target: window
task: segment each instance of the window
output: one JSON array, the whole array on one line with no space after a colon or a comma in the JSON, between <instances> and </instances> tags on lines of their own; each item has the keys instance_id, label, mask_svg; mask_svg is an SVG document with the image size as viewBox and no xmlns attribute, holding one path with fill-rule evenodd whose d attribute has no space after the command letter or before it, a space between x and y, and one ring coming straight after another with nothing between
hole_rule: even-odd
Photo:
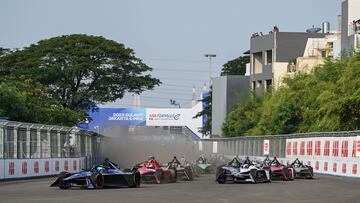
<instances>
[{"instance_id":1,"label":"window","mask_svg":"<svg viewBox=\"0 0 360 203\"><path fill-rule=\"evenodd\" d=\"M267 52L266 50L266 64L272 64L272 50L268 50Z\"/></svg>"},{"instance_id":2,"label":"window","mask_svg":"<svg viewBox=\"0 0 360 203\"><path fill-rule=\"evenodd\" d=\"M272 89L272 80L266 80L266 87L268 91L271 91Z\"/></svg>"},{"instance_id":3,"label":"window","mask_svg":"<svg viewBox=\"0 0 360 203\"><path fill-rule=\"evenodd\" d=\"M27 146L27 142L26 129L22 128L19 128L17 131L17 158L20 159L24 159L28 158Z\"/></svg>"},{"instance_id":4,"label":"window","mask_svg":"<svg viewBox=\"0 0 360 203\"><path fill-rule=\"evenodd\" d=\"M14 128L10 127L6 127L8 128L4 128L4 158L9 159L13 159L15 154L14 153Z\"/></svg>"},{"instance_id":5,"label":"window","mask_svg":"<svg viewBox=\"0 0 360 203\"><path fill-rule=\"evenodd\" d=\"M35 129L31 129L30 132L30 158L39 158L38 154L39 150L37 144L37 130Z\"/></svg>"}]
</instances>

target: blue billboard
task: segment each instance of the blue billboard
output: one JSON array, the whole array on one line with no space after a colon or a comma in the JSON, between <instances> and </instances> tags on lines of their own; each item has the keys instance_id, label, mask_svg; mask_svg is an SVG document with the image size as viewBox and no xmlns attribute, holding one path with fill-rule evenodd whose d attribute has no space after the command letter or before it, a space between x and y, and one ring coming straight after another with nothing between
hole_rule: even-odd
<instances>
[{"instance_id":1,"label":"blue billboard","mask_svg":"<svg viewBox=\"0 0 360 203\"><path fill-rule=\"evenodd\" d=\"M146 109L144 108L100 108L99 111L95 112L89 112L89 115L92 119L92 121L87 124L79 124L78 127L83 128L85 128L92 131L96 131L96 129L100 127L99 126L103 127L108 126L145 126L146 124Z\"/></svg>"}]
</instances>

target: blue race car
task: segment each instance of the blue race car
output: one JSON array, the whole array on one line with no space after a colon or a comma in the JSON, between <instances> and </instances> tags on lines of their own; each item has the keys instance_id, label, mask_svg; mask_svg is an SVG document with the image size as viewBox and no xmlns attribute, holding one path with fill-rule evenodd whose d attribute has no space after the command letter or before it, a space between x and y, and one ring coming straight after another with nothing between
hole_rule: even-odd
<instances>
[{"instance_id":1,"label":"blue race car","mask_svg":"<svg viewBox=\"0 0 360 203\"><path fill-rule=\"evenodd\" d=\"M141 182L141 178L140 173L136 170L121 170L117 168L117 165L110 161L107 161L106 164L100 165L94 165L90 171L83 171L78 173L72 174L65 172L61 172L57 178L50 186L51 187L57 186L61 189L68 189L75 185L81 186L85 188L92 189L100 189L104 187L139 187Z\"/></svg>"}]
</instances>

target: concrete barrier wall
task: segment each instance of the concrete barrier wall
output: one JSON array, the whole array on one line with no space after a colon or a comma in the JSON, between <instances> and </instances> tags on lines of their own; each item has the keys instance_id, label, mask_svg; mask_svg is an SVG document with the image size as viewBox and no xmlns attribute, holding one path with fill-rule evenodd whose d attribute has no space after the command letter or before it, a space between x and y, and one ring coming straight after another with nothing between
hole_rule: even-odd
<instances>
[{"instance_id":1,"label":"concrete barrier wall","mask_svg":"<svg viewBox=\"0 0 360 203\"><path fill-rule=\"evenodd\" d=\"M247 156L262 160L268 155L271 157L276 156L284 164L293 162L297 157L305 164L312 166L315 172L325 174L352 177L360 177L360 131L354 131L352 132L320 133L273 136L243 137L235 138L210 139L202 141L200 151L204 154L213 154L222 155L227 157L240 156ZM267 155L265 152L269 152Z\"/></svg>"},{"instance_id":2,"label":"concrete barrier wall","mask_svg":"<svg viewBox=\"0 0 360 203\"><path fill-rule=\"evenodd\" d=\"M67 171L71 173L79 172L85 165L85 158L51 158L47 159L0 159L0 180L6 179L23 178L42 176L54 175L58 174L63 171Z\"/></svg>"}]
</instances>

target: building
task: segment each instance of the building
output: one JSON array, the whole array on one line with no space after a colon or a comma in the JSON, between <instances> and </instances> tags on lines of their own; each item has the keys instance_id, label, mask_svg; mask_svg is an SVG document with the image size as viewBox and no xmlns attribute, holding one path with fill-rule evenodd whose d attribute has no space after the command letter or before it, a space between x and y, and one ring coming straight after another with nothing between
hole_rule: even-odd
<instances>
[{"instance_id":1,"label":"building","mask_svg":"<svg viewBox=\"0 0 360 203\"><path fill-rule=\"evenodd\" d=\"M341 21L341 51L344 52L351 52L355 50L359 50L360 48L360 1L358 0L346 0L342 2Z\"/></svg>"},{"instance_id":2,"label":"building","mask_svg":"<svg viewBox=\"0 0 360 203\"><path fill-rule=\"evenodd\" d=\"M250 84L257 94L261 94L269 88L274 88L276 89L281 85L282 79L288 72L288 64L303 56L309 39L315 39L324 38L326 34L322 33L282 32L272 32L262 36L255 36L251 38L250 45Z\"/></svg>"},{"instance_id":3,"label":"building","mask_svg":"<svg viewBox=\"0 0 360 203\"><path fill-rule=\"evenodd\" d=\"M227 75L229 76L224 76L213 78L212 101L212 135L222 136L222 126L225 120L227 115L232 109L240 100L241 98L245 98L249 91L249 76L235 75Z\"/></svg>"}]
</instances>

